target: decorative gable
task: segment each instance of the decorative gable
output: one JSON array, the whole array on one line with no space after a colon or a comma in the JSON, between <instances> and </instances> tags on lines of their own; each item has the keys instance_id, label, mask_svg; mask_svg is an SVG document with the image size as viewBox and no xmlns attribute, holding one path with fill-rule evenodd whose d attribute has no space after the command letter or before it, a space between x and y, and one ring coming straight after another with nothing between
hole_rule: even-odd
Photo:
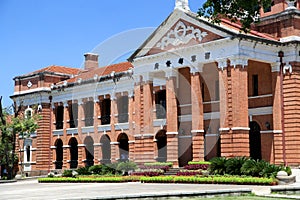
<instances>
[{"instance_id":1,"label":"decorative gable","mask_svg":"<svg viewBox=\"0 0 300 200\"><path fill-rule=\"evenodd\" d=\"M222 37L208 30L202 28L194 24L182 19L179 19L155 45L150 50L146 55L151 55L170 50L185 47L191 46L219 39L223 38Z\"/></svg>"},{"instance_id":2,"label":"decorative gable","mask_svg":"<svg viewBox=\"0 0 300 200\"><path fill-rule=\"evenodd\" d=\"M163 37L160 42L157 43L156 47L162 50L163 50L170 45L174 46L175 47L181 45L187 44L191 41L194 40L200 42L201 42L203 38L207 36L207 32L203 31L203 32L198 28L196 28L193 26L186 25L183 21L178 21L174 29L169 31L166 36Z\"/></svg>"}]
</instances>

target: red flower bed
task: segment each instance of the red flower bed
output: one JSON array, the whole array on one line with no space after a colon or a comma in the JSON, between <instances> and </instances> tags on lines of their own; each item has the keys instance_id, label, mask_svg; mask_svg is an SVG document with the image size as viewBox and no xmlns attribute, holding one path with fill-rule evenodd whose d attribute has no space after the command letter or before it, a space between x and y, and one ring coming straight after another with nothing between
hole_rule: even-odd
<instances>
[{"instance_id":1,"label":"red flower bed","mask_svg":"<svg viewBox=\"0 0 300 200\"><path fill-rule=\"evenodd\" d=\"M192 164L184 166L184 169L189 170L207 170L209 166L208 164Z\"/></svg>"}]
</instances>

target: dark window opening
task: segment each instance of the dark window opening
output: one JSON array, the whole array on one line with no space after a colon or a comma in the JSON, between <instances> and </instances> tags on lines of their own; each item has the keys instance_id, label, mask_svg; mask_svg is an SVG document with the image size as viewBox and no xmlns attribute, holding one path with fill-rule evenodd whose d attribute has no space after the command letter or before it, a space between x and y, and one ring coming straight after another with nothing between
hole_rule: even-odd
<instances>
[{"instance_id":1,"label":"dark window opening","mask_svg":"<svg viewBox=\"0 0 300 200\"><path fill-rule=\"evenodd\" d=\"M89 101L87 102L86 102L84 106L85 120L85 126L93 126L94 122L94 103L93 101Z\"/></svg>"},{"instance_id":2,"label":"dark window opening","mask_svg":"<svg viewBox=\"0 0 300 200\"><path fill-rule=\"evenodd\" d=\"M118 111L118 121L119 123L123 123L128 122L128 96L123 96L119 98L118 99L117 103Z\"/></svg>"},{"instance_id":3,"label":"dark window opening","mask_svg":"<svg viewBox=\"0 0 300 200\"><path fill-rule=\"evenodd\" d=\"M220 93L219 88L219 81L218 79L215 83L215 99L216 101L220 100L220 98L219 91Z\"/></svg>"},{"instance_id":4,"label":"dark window opening","mask_svg":"<svg viewBox=\"0 0 300 200\"><path fill-rule=\"evenodd\" d=\"M31 158L30 157L30 146L26 146L26 157L27 157L26 161L29 162L30 162Z\"/></svg>"},{"instance_id":5,"label":"dark window opening","mask_svg":"<svg viewBox=\"0 0 300 200\"><path fill-rule=\"evenodd\" d=\"M62 106L58 106L56 112L56 128L57 130L62 129L63 129L63 125L64 111L64 107Z\"/></svg>"},{"instance_id":6,"label":"dark window opening","mask_svg":"<svg viewBox=\"0 0 300 200\"><path fill-rule=\"evenodd\" d=\"M165 119L166 117L166 90L162 90L157 92L156 91L155 97L156 111L156 115L157 119Z\"/></svg>"},{"instance_id":7,"label":"dark window opening","mask_svg":"<svg viewBox=\"0 0 300 200\"><path fill-rule=\"evenodd\" d=\"M61 139L58 139L56 143L56 155L55 168L58 169L62 169L63 163L63 143Z\"/></svg>"},{"instance_id":8,"label":"dark window opening","mask_svg":"<svg viewBox=\"0 0 300 200\"><path fill-rule=\"evenodd\" d=\"M201 87L202 99L204 102L205 92L205 84L203 83L202 82Z\"/></svg>"},{"instance_id":9,"label":"dark window opening","mask_svg":"<svg viewBox=\"0 0 300 200\"><path fill-rule=\"evenodd\" d=\"M71 128L76 128L78 125L78 105L79 104L75 103L74 104L73 103L69 109L70 127Z\"/></svg>"},{"instance_id":10,"label":"dark window opening","mask_svg":"<svg viewBox=\"0 0 300 200\"><path fill-rule=\"evenodd\" d=\"M70 168L73 169L77 168L78 166L78 143L76 139L77 138L71 138L69 143L70 147L70 158L71 156L70 164Z\"/></svg>"},{"instance_id":11,"label":"dark window opening","mask_svg":"<svg viewBox=\"0 0 300 200\"><path fill-rule=\"evenodd\" d=\"M253 96L258 96L258 75L254 75L252 76L253 90Z\"/></svg>"},{"instance_id":12,"label":"dark window opening","mask_svg":"<svg viewBox=\"0 0 300 200\"><path fill-rule=\"evenodd\" d=\"M101 163L104 164L111 163L111 147L110 143L111 141L108 135L103 135L101 138L100 143L102 144L101 146L102 154L102 158Z\"/></svg>"},{"instance_id":13,"label":"dark window opening","mask_svg":"<svg viewBox=\"0 0 300 200\"><path fill-rule=\"evenodd\" d=\"M105 99L101 101L101 124L104 125L110 124L110 120L111 108L111 100L109 99Z\"/></svg>"},{"instance_id":14,"label":"dark window opening","mask_svg":"<svg viewBox=\"0 0 300 200\"><path fill-rule=\"evenodd\" d=\"M156 140L158 152L158 156L156 160L159 162L166 162L167 160L167 138L166 131L162 130L158 132L155 138Z\"/></svg>"},{"instance_id":15,"label":"dark window opening","mask_svg":"<svg viewBox=\"0 0 300 200\"><path fill-rule=\"evenodd\" d=\"M120 135L118 140L119 144L119 149L120 161L123 162L128 161L129 157L129 150L128 137L125 133L121 133L121 135Z\"/></svg>"},{"instance_id":16,"label":"dark window opening","mask_svg":"<svg viewBox=\"0 0 300 200\"><path fill-rule=\"evenodd\" d=\"M85 165L88 166L93 166L94 164L94 142L93 140L90 136L85 139L85 143L86 147L85 148L86 156L86 160Z\"/></svg>"}]
</instances>

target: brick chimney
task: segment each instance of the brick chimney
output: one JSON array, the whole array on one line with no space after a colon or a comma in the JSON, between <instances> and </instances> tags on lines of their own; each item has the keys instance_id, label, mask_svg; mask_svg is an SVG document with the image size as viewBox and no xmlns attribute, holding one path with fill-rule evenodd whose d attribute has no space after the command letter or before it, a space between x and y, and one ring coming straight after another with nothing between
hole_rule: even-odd
<instances>
[{"instance_id":1,"label":"brick chimney","mask_svg":"<svg viewBox=\"0 0 300 200\"><path fill-rule=\"evenodd\" d=\"M85 61L84 68L86 70L90 70L98 68L98 56L100 55L92 53L91 53L87 53L83 55L85 56Z\"/></svg>"}]
</instances>

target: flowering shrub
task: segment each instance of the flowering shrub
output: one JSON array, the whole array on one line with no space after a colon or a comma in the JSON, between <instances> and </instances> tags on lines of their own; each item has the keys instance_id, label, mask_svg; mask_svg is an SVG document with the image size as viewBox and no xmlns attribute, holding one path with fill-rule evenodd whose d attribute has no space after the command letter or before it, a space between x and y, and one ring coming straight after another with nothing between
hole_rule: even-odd
<instances>
[{"instance_id":1,"label":"flowering shrub","mask_svg":"<svg viewBox=\"0 0 300 200\"><path fill-rule=\"evenodd\" d=\"M158 169L142 169L138 170L134 172L131 173L131 175L136 176L159 176L164 174L164 170Z\"/></svg>"},{"instance_id":2,"label":"flowering shrub","mask_svg":"<svg viewBox=\"0 0 300 200\"><path fill-rule=\"evenodd\" d=\"M173 163L171 162L155 162L151 163L144 163L145 166L167 166L172 167L173 165Z\"/></svg>"},{"instance_id":3,"label":"flowering shrub","mask_svg":"<svg viewBox=\"0 0 300 200\"><path fill-rule=\"evenodd\" d=\"M184 166L184 169L189 170L199 170L199 169L203 170L207 170L209 168L209 164L191 164Z\"/></svg>"},{"instance_id":4,"label":"flowering shrub","mask_svg":"<svg viewBox=\"0 0 300 200\"><path fill-rule=\"evenodd\" d=\"M202 170L181 170L175 175L180 176L191 176L202 175Z\"/></svg>"},{"instance_id":5,"label":"flowering shrub","mask_svg":"<svg viewBox=\"0 0 300 200\"><path fill-rule=\"evenodd\" d=\"M143 165L139 167L141 168L140 169L146 170L147 169L152 169L163 170L164 172L168 171L170 167L167 165Z\"/></svg>"}]
</instances>

